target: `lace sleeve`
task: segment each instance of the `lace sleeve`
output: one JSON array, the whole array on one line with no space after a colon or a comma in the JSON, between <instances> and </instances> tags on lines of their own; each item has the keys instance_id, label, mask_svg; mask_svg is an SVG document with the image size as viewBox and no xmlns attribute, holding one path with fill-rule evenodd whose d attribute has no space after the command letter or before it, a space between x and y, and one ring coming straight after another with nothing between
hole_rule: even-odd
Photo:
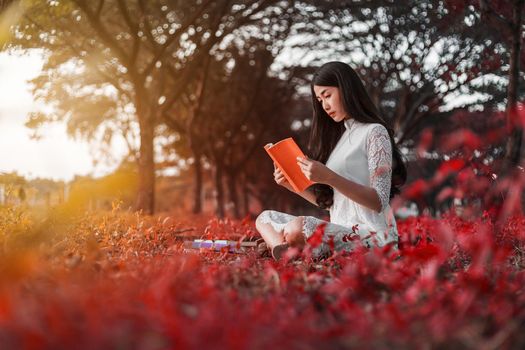
<instances>
[{"instance_id":1,"label":"lace sleeve","mask_svg":"<svg viewBox=\"0 0 525 350\"><path fill-rule=\"evenodd\" d=\"M389 203L391 186L392 166L392 148L388 132L383 125L375 125L370 131L367 138L366 147L368 161L368 165L370 177L370 184L377 192L381 202L381 210L382 212Z\"/></svg>"}]
</instances>

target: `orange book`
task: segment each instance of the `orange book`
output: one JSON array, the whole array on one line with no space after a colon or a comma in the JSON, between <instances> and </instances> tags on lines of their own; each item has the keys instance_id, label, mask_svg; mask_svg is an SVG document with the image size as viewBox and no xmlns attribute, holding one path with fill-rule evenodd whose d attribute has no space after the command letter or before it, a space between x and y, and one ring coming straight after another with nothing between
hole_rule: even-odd
<instances>
[{"instance_id":1,"label":"orange book","mask_svg":"<svg viewBox=\"0 0 525 350\"><path fill-rule=\"evenodd\" d=\"M307 178L303 173L297 163L297 157L305 157L304 153L301 150L293 139L290 137L273 144L267 144L264 148L296 192L301 192L315 183Z\"/></svg>"}]
</instances>

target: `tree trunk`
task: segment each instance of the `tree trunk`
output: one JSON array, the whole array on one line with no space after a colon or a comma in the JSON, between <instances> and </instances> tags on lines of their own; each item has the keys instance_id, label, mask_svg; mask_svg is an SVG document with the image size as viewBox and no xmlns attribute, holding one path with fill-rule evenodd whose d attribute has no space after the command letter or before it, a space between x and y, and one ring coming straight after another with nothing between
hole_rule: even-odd
<instances>
[{"instance_id":1,"label":"tree trunk","mask_svg":"<svg viewBox=\"0 0 525 350\"><path fill-rule=\"evenodd\" d=\"M1 13L5 10L13 3L14 3L14 0L0 0L0 13Z\"/></svg>"},{"instance_id":2,"label":"tree trunk","mask_svg":"<svg viewBox=\"0 0 525 350\"><path fill-rule=\"evenodd\" d=\"M195 182L194 195L194 201L192 211L194 214L198 214L202 212L202 166L201 159L202 157L200 153L194 151L194 160L195 158L194 167L194 178Z\"/></svg>"},{"instance_id":3,"label":"tree trunk","mask_svg":"<svg viewBox=\"0 0 525 350\"><path fill-rule=\"evenodd\" d=\"M229 201L234 204L233 205L233 213L235 218L238 219L240 218L239 203L237 194L236 177L235 173L230 171L227 175L228 188L229 196Z\"/></svg>"},{"instance_id":4,"label":"tree trunk","mask_svg":"<svg viewBox=\"0 0 525 350\"><path fill-rule=\"evenodd\" d=\"M509 136L506 147L506 160L511 169L520 163L523 133L523 129L516 112L517 93L518 89L519 77L521 45L521 33L523 0L519 0L514 3L512 27L512 36L509 69L509 83L507 91L507 125Z\"/></svg>"},{"instance_id":5,"label":"tree trunk","mask_svg":"<svg viewBox=\"0 0 525 350\"><path fill-rule=\"evenodd\" d=\"M222 182L223 166L220 162L217 162L215 166L215 179L216 201L216 213L217 217L222 218L224 218L225 211L224 206L224 193L223 186Z\"/></svg>"},{"instance_id":6,"label":"tree trunk","mask_svg":"<svg viewBox=\"0 0 525 350\"><path fill-rule=\"evenodd\" d=\"M136 208L145 214L152 215L154 212L155 188L154 150L154 125L153 121L139 114L140 136L140 151L138 163L138 188Z\"/></svg>"},{"instance_id":7,"label":"tree trunk","mask_svg":"<svg viewBox=\"0 0 525 350\"><path fill-rule=\"evenodd\" d=\"M243 197L243 210L244 208L243 216L250 215L251 218L250 205L250 198L248 186L246 179L244 179L242 187L243 189L242 193Z\"/></svg>"}]
</instances>

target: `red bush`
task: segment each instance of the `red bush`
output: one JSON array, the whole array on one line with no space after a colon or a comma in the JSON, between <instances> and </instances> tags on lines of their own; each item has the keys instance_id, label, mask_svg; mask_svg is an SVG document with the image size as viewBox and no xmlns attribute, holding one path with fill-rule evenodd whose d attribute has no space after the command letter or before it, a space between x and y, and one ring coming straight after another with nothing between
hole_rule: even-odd
<instances>
[{"instance_id":1,"label":"red bush","mask_svg":"<svg viewBox=\"0 0 525 350\"><path fill-rule=\"evenodd\" d=\"M524 319L525 302L522 252L525 217L513 217L498 231L488 215L473 221L466 221L452 214L438 220L427 217L410 218L399 222L400 251L387 248L360 249L352 253L336 253L326 260L294 259L278 263L268 258L257 258L255 252L236 254L205 251L183 251L173 219L169 227L166 220L140 221L119 232L125 223L118 216L104 222L103 226L92 217L89 223L100 228L97 244L89 243L89 230L59 254L47 248L48 255L32 250L14 252L1 258L0 319L0 342L3 348L133 348L149 349L170 348L266 348L270 347L335 348L355 346L369 348L473 347L486 346L513 348L525 342L520 326ZM203 228L199 233L211 238L227 238L232 231L235 238L244 230L248 236L254 233L253 222L215 219L195 225Z\"/></svg>"}]
</instances>

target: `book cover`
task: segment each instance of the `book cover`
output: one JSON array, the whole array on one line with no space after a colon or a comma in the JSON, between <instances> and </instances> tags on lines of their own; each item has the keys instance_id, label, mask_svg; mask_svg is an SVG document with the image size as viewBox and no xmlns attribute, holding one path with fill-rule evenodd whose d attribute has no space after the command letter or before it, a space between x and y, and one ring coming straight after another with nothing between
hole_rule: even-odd
<instances>
[{"instance_id":1,"label":"book cover","mask_svg":"<svg viewBox=\"0 0 525 350\"><path fill-rule=\"evenodd\" d=\"M269 144L263 147L272 159L296 192L301 192L315 183L307 178L303 173L297 163L297 157L305 157L304 154L296 143L293 138L289 137L274 144Z\"/></svg>"}]
</instances>

